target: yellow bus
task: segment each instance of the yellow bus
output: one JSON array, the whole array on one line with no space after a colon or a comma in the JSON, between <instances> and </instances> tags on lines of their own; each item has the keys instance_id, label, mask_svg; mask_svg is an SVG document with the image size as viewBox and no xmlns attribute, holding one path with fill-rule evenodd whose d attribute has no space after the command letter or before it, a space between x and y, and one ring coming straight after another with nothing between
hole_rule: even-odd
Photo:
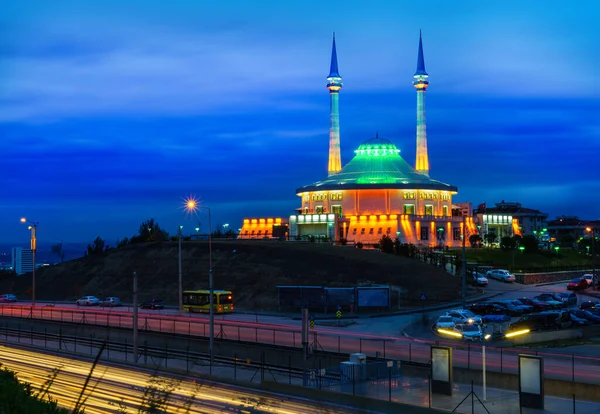
<instances>
[{"instance_id":1,"label":"yellow bus","mask_svg":"<svg viewBox=\"0 0 600 414\"><path fill-rule=\"evenodd\" d=\"M183 309L191 313L197 312L202 313L209 313L210 307L210 290L191 290L189 291L183 291ZM213 304L214 313L232 313L234 308L232 292L223 290L213 290L214 297Z\"/></svg>"}]
</instances>

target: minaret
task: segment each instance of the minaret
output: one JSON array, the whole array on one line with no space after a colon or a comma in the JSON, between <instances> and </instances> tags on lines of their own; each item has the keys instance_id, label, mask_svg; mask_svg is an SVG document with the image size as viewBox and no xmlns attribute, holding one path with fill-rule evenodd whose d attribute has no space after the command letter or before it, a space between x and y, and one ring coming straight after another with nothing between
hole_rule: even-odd
<instances>
[{"instance_id":1,"label":"minaret","mask_svg":"<svg viewBox=\"0 0 600 414\"><path fill-rule=\"evenodd\" d=\"M425 69L421 32L420 34L417 65L417 69L414 75L414 79L413 84L417 92L417 128L416 133L417 139L415 168L418 172L429 177L429 166L427 146L426 121L425 110L425 93L429 83L428 79L428 75Z\"/></svg>"},{"instance_id":2,"label":"minaret","mask_svg":"<svg viewBox=\"0 0 600 414\"><path fill-rule=\"evenodd\" d=\"M335 32L333 38L330 73L327 79L327 85L330 95L330 121L329 144L328 176L330 176L340 171L342 167L341 163L340 142L339 111L339 92L342 87L342 79L338 71L335 37Z\"/></svg>"}]
</instances>

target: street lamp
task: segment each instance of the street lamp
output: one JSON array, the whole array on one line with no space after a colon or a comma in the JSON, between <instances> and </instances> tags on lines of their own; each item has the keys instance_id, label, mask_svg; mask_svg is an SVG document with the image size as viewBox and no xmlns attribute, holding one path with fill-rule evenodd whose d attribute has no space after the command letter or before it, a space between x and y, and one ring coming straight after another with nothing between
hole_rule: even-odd
<instances>
[{"instance_id":1,"label":"street lamp","mask_svg":"<svg viewBox=\"0 0 600 414\"><path fill-rule=\"evenodd\" d=\"M209 307L210 305L209 314L209 323L210 327L209 332L209 355L210 361L209 370L209 374L212 375L214 360L214 289L213 284L212 261L212 237L211 210L209 207L200 205L196 199L192 197L188 197L185 201L185 209L190 213L195 213L199 209L206 209L208 213L209 231L208 235L209 247Z\"/></svg>"},{"instance_id":2,"label":"street lamp","mask_svg":"<svg viewBox=\"0 0 600 414\"><path fill-rule=\"evenodd\" d=\"M486 401L487 397L487 391L486 368L486 341L490 339L491 334L486 334L485 331L486 327L484 326L482 330L481 336L482 346L482 374L483 396L483 401Z\"/></svg>"},{"instance_id":3,"label":"street lamp","mask_svg":"<svg viewBox=\"0 0 600 414\"><path fill-rule=\"evenodd\" d=\"M182 230L183 226L178 226L178 255L179 277L179 296L178 294L179 302L179 314L182 315L183 311L183 296L182 273Z\"/></svg>"},{"instance_id":4,"label":"street lamp","mask_svg":"<svg viewBox=\"0 0 600 414\"><path fill-rule=\"evenodd\" d=\"M554 249L556 251L556 255L558 259L559 250L560 248L559 246L555 246Z\"/></svg>"},{"instance_id":5,"label":"street lamp","mask_svg":"<svg viewBox=\"0 0 600 414\"><path fill-rule=\"evenodd\" d=\"M595 228L591 227L587 227L585 231L591 232L592 236L592 267L593 285L595 289L596 283L596 273L595 264Z\"/></svg>"},{"instance_id":6,"label":"street lamp","mask_svg":"<svg viewBox=\"0 0 600 414\"><path fill-rule=\"evenodd\" d=\"M37 229L38 223L36 222L30 221L23 217L20 220L21 223L27 223L29 224L28 228L31 232L31 240L30 245L32 252L32 307L36 306L35 305L35 283L36 261L37 239Z\"/></svg>"}]
</instances>

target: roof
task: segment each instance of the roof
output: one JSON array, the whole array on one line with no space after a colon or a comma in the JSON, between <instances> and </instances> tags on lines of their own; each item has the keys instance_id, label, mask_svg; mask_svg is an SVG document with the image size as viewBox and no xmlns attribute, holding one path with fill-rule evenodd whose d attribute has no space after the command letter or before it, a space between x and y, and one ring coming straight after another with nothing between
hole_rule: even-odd
<instances>
[{"instance_id":1,"label":"roof","mask_svg":"<svg viewBox=\"0 0 600 414\"><path fill-rule=\"evenodd\" d=\"M335 32L333 36L332 51L331 59L330 72L328 78L334 78L332 77L342 78L339 74L337 59L336 45L335 38Z\"/></svg>"},{"instance_id":2,"label":"roof","mask_svg":"<svg viewBox=\"0 0 600 414\"><path fill-rule=\"evenodd\" d=\"M312 191L362 189L426 189L458 192L457 187L430 178L419 173L400 156L400 151L391 141L377 137L363 142L355 152L354 158L337 173L317 182L297 189L297 193Z\"/></svg>"},{"instance_id":3,"label":"roof","mask_svg":"<svg viewBox=\"0 0 600 414\"><path fill-rule=\"evenodd\" d=\"M419 45L418 51L417 68L415 74L415 76L420 75L428 76L426 75L428 75L425 69L423 50L421 33L420 32Z\"/></svg>"}]
</instances>

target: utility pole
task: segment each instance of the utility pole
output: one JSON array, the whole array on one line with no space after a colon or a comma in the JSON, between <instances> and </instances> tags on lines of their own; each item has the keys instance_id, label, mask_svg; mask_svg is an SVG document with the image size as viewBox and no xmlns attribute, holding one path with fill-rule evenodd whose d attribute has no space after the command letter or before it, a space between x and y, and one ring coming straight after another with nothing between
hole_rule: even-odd
<instances>
[{"instance_id":1,"label":"utility pole","mask_svg":"<svg viewBox=\"0 0 600 414\"><path fill-rule=\"evenodd\" d=\"M466 234L467 236L466 227L466 216L463 215L463 219L462 226L463 230L462 245L462 267L461 271L462 283L462 307L465 308L466 304L467 291L466 282L466 272L467 268L466 253Z\"/></svg>"},{"instance_id":2,"label":"utility pole","mask_svg":"<svg viewBox=\"0 0 600 414\"><path fill-rule=\"evenodd\" d=\"M138 283L137 272L134 271L133 274L133 348L134 362L137 363L139 355L138 338Z\"/></svg>"},{"instance_id":3,"label":"utility pole","mask_svg":"<svg viewBox=\"0 0 600 414\"><path fill-rule=\"evenodd\" d=\"M303 307L302 312L302 334L303 356L303 386L308 386L307 379L307 368L308 346L309 326L308 313L308 309Z\"/></svg>"},{"instance_id":4,"label":"utility pole","mask_svg":"<svg viewBox=\"0 0 600 414\"><path fill-rule=\"evenodd\" d=\"M179 292L178 291L179 305L179 314L182 315L183 311L183 304L182 281L182 226L178 226L178 257L179 275L178 282L179 282L178 286Z\"/></svg>"}]
</instances>

